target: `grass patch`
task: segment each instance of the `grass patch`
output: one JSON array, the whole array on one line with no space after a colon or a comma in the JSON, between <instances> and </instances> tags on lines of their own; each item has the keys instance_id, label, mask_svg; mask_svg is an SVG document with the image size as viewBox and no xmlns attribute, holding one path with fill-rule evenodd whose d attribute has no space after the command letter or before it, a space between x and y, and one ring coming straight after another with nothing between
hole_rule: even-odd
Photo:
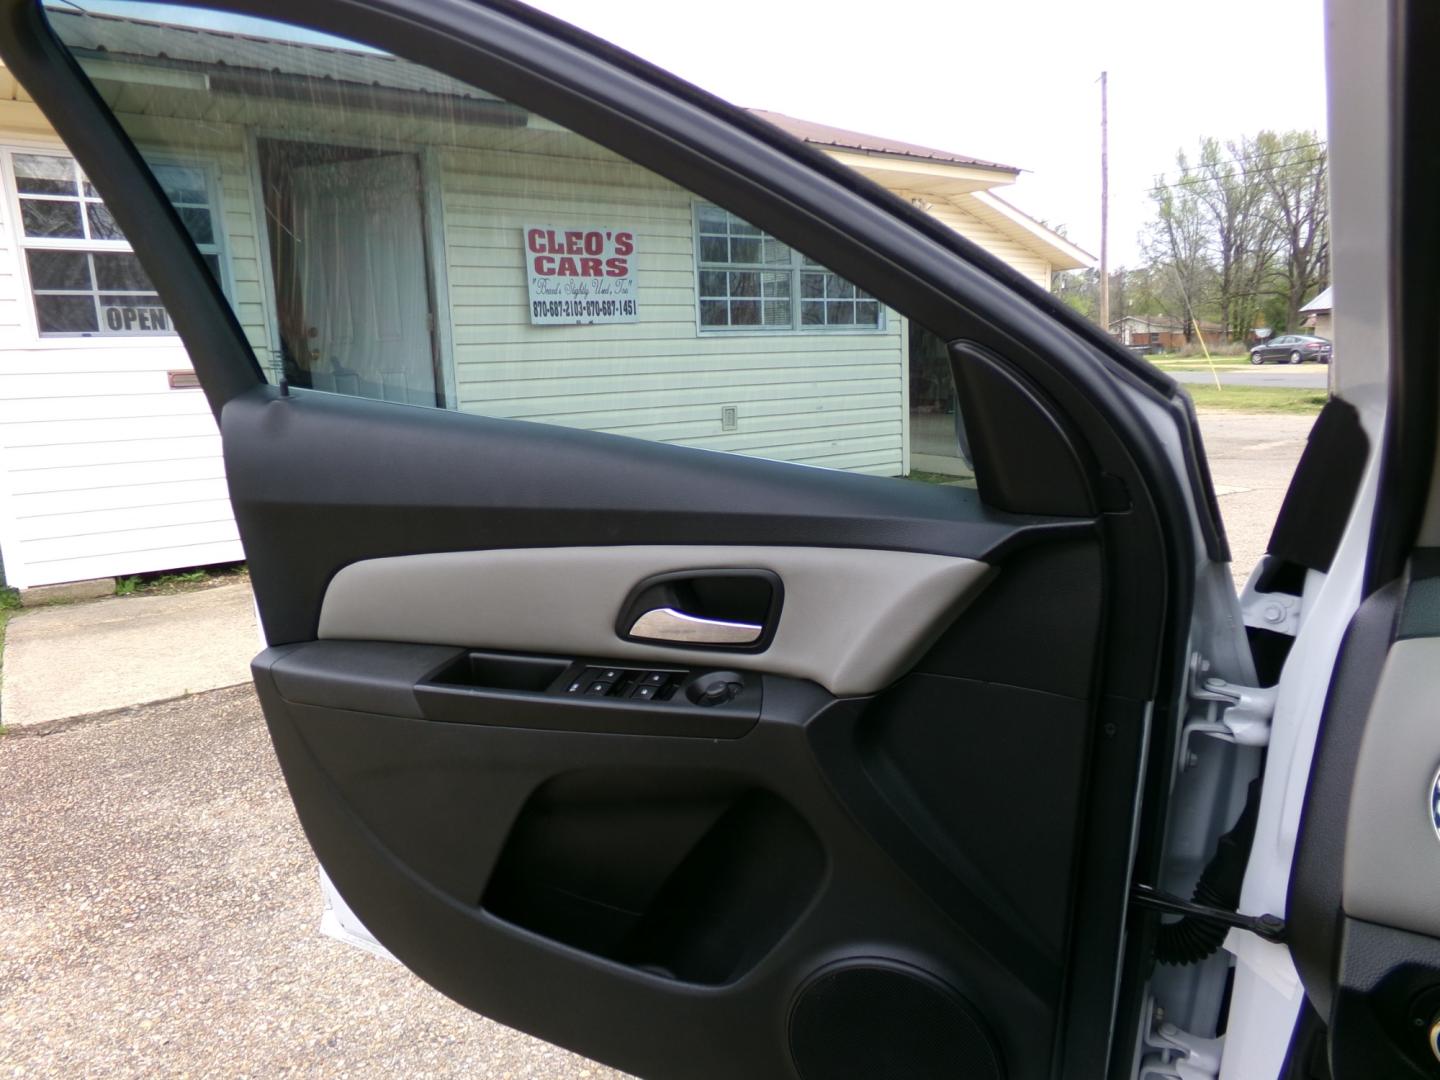
<instances>
[{"instance_id":1,"label":"grass patch","mask_svg":"<svg viewBox=\"0 0 1440 1080\"><path fill-rule=\"evenodd\" d=\"M1237 355L1223 355L1213 354L1210 362L1200 355L1187 356L1172 354L1145 357L1149 362L1162 371L1171 372L1209 371L1213 369L1219 371L1230 371L1247 370L1254 366L1250 363L1248 353Z\"/></svg>"},{"instance_id":2,"label":"grass patch","mask_svg":"<svg viewBox=\"0 0 1440 1080\"><path fill-rule=\"evenodd\" d=\"M957 475L913 469L904 478L917 482L936 485L952 485L957 484L969 486L974 486L974 475Z\"/></svg>"},{"instance_id":3,"label":"grass patch","mask_svg":"<svg viewBox=\"0 0 1440 1080\"><path fill-rule=\"evenodd\" d=\"M1212 370L1223 372L1249 370L1253 367L1247 360L1237 361L1227 359L1223 361L1217 360L1213 366L1201 360L1184 359L1167 362L1158 362L1153 365L1164 372L1208 372Z\"/></svg>"},{"instance_id":4,"label":"grass patch","mask_svg":"<svg viewBox=\"0 0 1440 1080\"><path fill-rule=\"evenodd\" d=\"M159 572L137 575L116 579L115 592L116 596L161 595L195 591L245 579L248 575L248 567L243 563L233 563L175 571Z\"/></svg>"},{"instance_id":5,"label":"grass patch","mask_svg":"<svg viewBox=\"0 0 1440 1080\"><path fill-rule=\"evenodd\" d=\"M3 679L3 667L5 632L8 621L21 605L18 591L12 588L0 586L0 679ZM4 726L0 723L0 735L4 735Z\"/></svg>"},{"instance_id":6,"label":"grass patch","mask_svg":"<svg viewBox=\"0 0 1440 1080\"><path fill-rule=\"evenodd\" d=\"M1316 415L1330 397L1326 390L1263 386L1229 386L1218 389L1210 384L1191 384L1183 387L1200 411L1231 411L1257 413L1276 413L1298 415Z\"/></svg>"}]
</instances>

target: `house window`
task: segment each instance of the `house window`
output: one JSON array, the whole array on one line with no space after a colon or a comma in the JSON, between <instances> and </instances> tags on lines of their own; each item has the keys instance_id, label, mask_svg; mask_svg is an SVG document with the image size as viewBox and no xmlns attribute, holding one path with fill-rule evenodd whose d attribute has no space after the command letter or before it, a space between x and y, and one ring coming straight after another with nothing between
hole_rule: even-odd
<instances>
[{"instance_id":1,"label":"house window","mask_svg":"<svg viewBox=\"0 0 1440 1080\"><path fill-rule=\"evenodd\" d=\"M809 332L833 328L852 330L882 328L881 303L838 275L728 211L702 203L696 209L699 321L701 330L763 330Z\"/></svg>"},{"instance_id":2,"label":"house window","mask_svg":"<svg viewBox=\"0 0 1440 1080\"><path fill-rule=\"evenodd\" d=\"M41 336L143 336L175 334L170 318L151 282L111 214L72 157L55 154L13 151L9 154L18 205L19 236L31 289L38 331ZM218 280L221 275L221 244L213 212L209 175L203 167L185 164L153 163L154 173Z\"/></svg>"}]
</instances>

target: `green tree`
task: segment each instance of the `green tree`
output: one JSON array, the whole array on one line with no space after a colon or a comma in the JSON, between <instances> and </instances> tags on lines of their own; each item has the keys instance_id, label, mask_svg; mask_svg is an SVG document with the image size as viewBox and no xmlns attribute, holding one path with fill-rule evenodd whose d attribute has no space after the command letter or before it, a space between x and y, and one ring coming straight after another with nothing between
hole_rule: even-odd
<instances>
[{"instance_id":1,"label":"green tree","mask_svg":"<svg viewBox=\"0 0 1440 1080\"><path fill-rule=\"evenodd\" d=\"M1284 330L1289 331L1299 326L1299 309L1329 281L1328 167L1326 148L1314 131L1293 131L1279 134L1264 130L1245 146L1267 189L1266 214L1275 234L1274 291L1284 300Z\"/></svg>"},{"instance_id":2,"label":"green tree","mask_svg":"<svg viewBox=\"0 0 1440 1080\"><path fill-rule=\"evenodd\" d=\"M1227 143L1223 148L1217 139L1207 137L1201 140L1198 163L1193 170L1184 170L1181 182L1191 186L1207 220L1210 247L1216 270L1215 303L1220 323L1233 340L1242 340L1254 324L1264 282L1273 259L1275 229L1267 210L1268 188L1256 159L1243 144Z\"/></svg>"},{"instance_id":3,"label":"green tree","mask_svg":"<svg viewBox=\"0 0 1440 1080\"><path fill-rule=\"evenodd\" d=\"M1183 149L1177 155L1177 172L1173 180L1157 179L1151 193L1156 213L1143 238L1151 289L1164 314L1179 319L1219 319L1233 339L1241 340L1262 319L1280 332L1294 329L1299 323L1299 308L1328 282L1328 217L1325 148L1314 131L1266 132L1224 143L1213 137L1202 138L1193 161Z\"/></svg>"},{"instance_id":4,"label":"green tree","mask_svg":"<svg viewBox=\"0 0 1440 1080\"><path fill-rule=\"evenodd\" d=\"M1098 317L1099 274L1097 270L1090 268L1058 273L1052 277L1051 292L1064 303L1086 318L1094 320Z\"/></svg>"}]
</instances>

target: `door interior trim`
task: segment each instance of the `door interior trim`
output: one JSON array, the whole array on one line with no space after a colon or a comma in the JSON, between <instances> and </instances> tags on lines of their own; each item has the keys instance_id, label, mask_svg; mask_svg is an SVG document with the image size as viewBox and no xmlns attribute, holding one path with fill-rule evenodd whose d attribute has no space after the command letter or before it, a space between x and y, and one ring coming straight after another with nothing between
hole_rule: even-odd
<instances>
[{"instance_id":1,"label":"door interior trim","mask_svg":"<svg viewBox=\"0 0 1440 1080\"><path fill-rule=\"evenodd\" d=\"M992 570L982 561L940 555L864 548L714 545L636 545L466 551L367 559L342 568L326 589L319 622L318 638L401 642L612 657L616 660L707 663L809 679L840 697L876 693L904 673L982 589ZM616 620L635 587L652 575L732 568L768 570L783 581L785 599L772 642L763 652L739 652L624 640L616 632Z\"/></svg>"}]
</instances>

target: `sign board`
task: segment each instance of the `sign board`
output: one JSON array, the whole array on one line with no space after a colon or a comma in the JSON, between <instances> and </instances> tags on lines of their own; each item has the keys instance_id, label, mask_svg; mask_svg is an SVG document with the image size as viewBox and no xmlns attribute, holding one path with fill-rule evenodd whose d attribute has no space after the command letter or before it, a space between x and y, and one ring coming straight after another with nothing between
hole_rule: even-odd
<instances>
[{"instance_id":1,"label":"sign board","mask_svg":"<svg viewBox=\"0 0 1440 1080\"><path fill-rule=\"evenodd\" d=\"M99 298L102 320L101 334L111 335L175 334L167 311L159 302L159 297L152 294L129 295L125 296L101 294Z\"/></svg>"},{"instance_id":2,"label":"sign board","mask_svg":"<svg viewBox=\"0 0 1440 1080\"><path fill-rule=\"evenodd\" d=\"M638 322L638 282L634 272L635 230L622 228L566 228L547 226L526 226L523 231L531 325L563 325Z\"/></svg>"}]
</instances>

